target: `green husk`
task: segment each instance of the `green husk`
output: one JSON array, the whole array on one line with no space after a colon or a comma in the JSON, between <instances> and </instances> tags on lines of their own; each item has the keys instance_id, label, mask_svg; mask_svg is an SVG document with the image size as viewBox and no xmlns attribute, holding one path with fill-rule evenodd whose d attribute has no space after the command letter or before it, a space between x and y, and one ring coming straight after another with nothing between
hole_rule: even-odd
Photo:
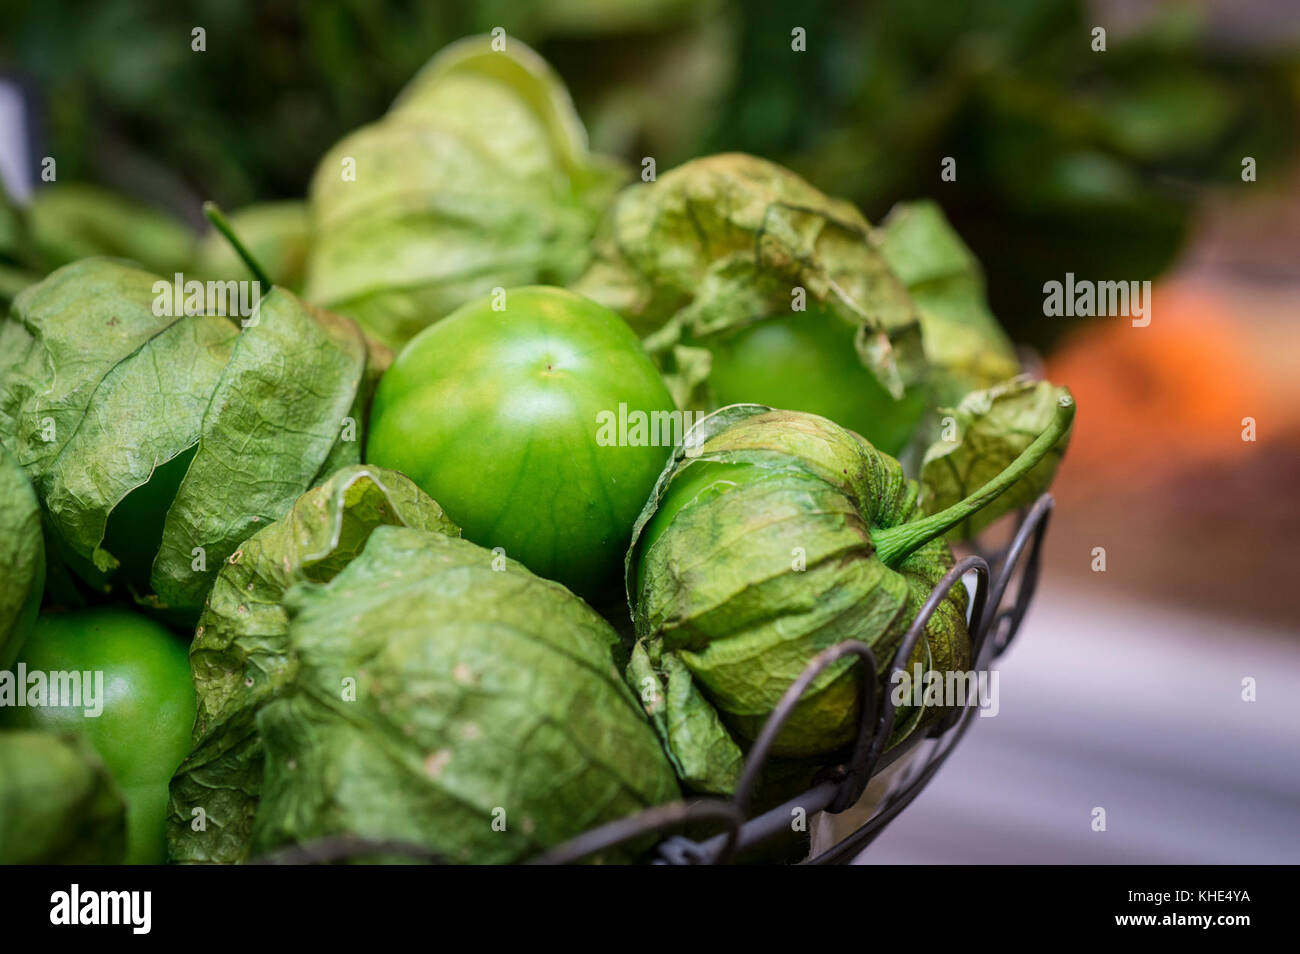
<instances>
[{"instance_id":1,"label":"green husk","mask_svg":"<svg viewBox=\"0 0 1300 954\"><path fill-rule=\"evenodd\" d=\"M1010 486L1013 490L1070 424L1074 405L1063 395L1043 432L992 482L939 514L929 515L918 505L919 484L905 477L900 463L824 417L751 405L728 406L702 420L670 460L635 528L627 563L627 581L638 646L627 674L634 687L659 687L664 713L654 692L646 708L687 784L697 790L728 793L735 778L725 770L758 734L781 697L818 652L850 638L863 641L873 649L878 678L886 672L909 626L955 560L942 538L946 530ZM808 687L773 745L773 754L793 758L826 758L853 740L860 720L861 665L851 656L828 667ZM930 617L907 664L943 674L969 669L971 658L965 588L951 588ZM890 745L943 714L942 704L900 705Z\"/></svg>"},{"instance_id":2,"label":"green husk","mask_svg":"<svg viewBox=\"0 0 1300 954\"><path fill-rule=\"evenodd\" d=\"M128 259L147 269L169 277L186 267L194 237L190 230L171 215L101 187L82 183L48 185L36 191L27 210L32 243L41 260L50 270L83 258L102 256Z\"/></svg>"},{"instance_id":3,"label":"green husk","mask_svg":"<svg viewBox=\"0 0 1300 954\"><path fill-rule=\"evenodd\" d=\"M939 438L927 449L921 465L921 506L928 514L945 510L994 477L1023 452L1051 420L1061 399L1069 395L1068 389L1021 376L986 390L971 392L955 408L941 411ZM1035 467L1009 490L948 532L949 541L969 540L1001 516L1032 503L1049 487L1069 442L1068 430Z\"/></svg>"},{"instance_id":4,"label":"green husk","mask_svg":"<svg viewBox=\"0 0 1300 954\"><path fill-rule=\"evenodd\" d=\"M45 559L39 504L28 479L9 453L0 445L0 670L8 669L18 655L38 611L44 587Z\"/></svg>"},{"instance_id":5,"label":"green husk","mask_svg":"<svg viewBox=\"0 0 1300 954\"><path fill-rule=\"evenodd\" d=\"M0 732L0 865L50 864L121 864L126 851L126 810L122 793L89 743L77 735L14 730Z\"/></svg>"},{"instance_id":6,"label":"green husk","mask_svg":"<svg viewBox=\"0 0 1300 954\"><path fill-rule=\"evenodd\" d=\"M524 860L585 830L678 796L674 774L618 669L618 637L605 621L561 586L535 577L521 565L463 540L405 528L379 527L356 558L328 584L299 584L286 597L291 619L289 640L299 665L292 681L257 717L266 752L265 784L252 835L256 851L338 834L411 842L454 862L499 863ZM625 846L601 860L626 860L641 846Z\"/></svg>"},{"instance_id":7,"label":"green husk","mask_svg":"<svg viewBox=\"0 0 1300 954\"><path fill-rule=\"evenodd\" d=\"M245 860L262 779L263 752L255 721L258 711L292 679L297 671L288 642L289 619L281 602L287 589L299 581L328 582L362 550L375 527L386 525L408 526L436 533L460 534L438 505L403 475L372 466L352 465L299 498L287 516L255 533L227 560L216 579L190 649L198 704L193 750L172 779L168 826L169 855L174 862L231 863Z\"/></svg>"},{"instance_id":8,"label":"green husk","mask_svg":"<svg viewBox=\"0 0 1300 954\"><path fill-rule=\"evenodd\" d=\"M805 289L808 308L822 307L852 330L857 357L895 401L925 376L918 316L905 289L870 240L871 226L851 203L826 196L783 167L747 154L721 154L689 162L650 182L631 185L621 193L597 236L595 260L573 289L618 311L638 332L663 369L675 398L684 407L712 407L708 383L710 342L752 322L791 314L793 289Z\"/></svg>"},{"instance_id":9,"label":"green husk","mask_svg":"<svg viewBox=\"0 0 1300 954\"><path fill-rule=\"evenodd\" d=\"M872 237L890 267L907 288L920 314L924 351L930 370L931 407L950 407L971 390L987 387L1018 374L1020 366L1011 342L987 306L983 275L977 259L946 219L937 203L928 200L897 204Z\"/></svg>"},{"instance_id":10,"label":"green husk","mask_svg":"<svg viewBox=\"0 0 1300 954\"><path fill-rule=\"evenodd\" d=\"M53 546L83 579L97 589L123 583L153 607L193 622L221 562L258 526L281 517L328 463L335 467L358 462L364 405L388 353L371 347L353 323L307 306L282 288L265 289L254 315L241 319L154 307L168 280L114 259L86 259L64 267L20 294L0 331L0 438L31 478L54 535Z\"/></svg>"},{"instance_id":11,"label":"green husk","mask_svg":"<svg viewBox=\"0 0 1300 954\"><path fill-rule=\"evenodd\" d=\"M383 118L348 135L322 158L311 183L310 200L316 241L309 258L305 297L355 319L380 341L397 348L425 326L496 287L566 283L586 265L590 239L599 216L626 174L612 159L587 153L586 135L561 80L537 54L511 37L502 51L487 37L471 37L444 48L414 77Z\"/></svg>"}]
</instances>

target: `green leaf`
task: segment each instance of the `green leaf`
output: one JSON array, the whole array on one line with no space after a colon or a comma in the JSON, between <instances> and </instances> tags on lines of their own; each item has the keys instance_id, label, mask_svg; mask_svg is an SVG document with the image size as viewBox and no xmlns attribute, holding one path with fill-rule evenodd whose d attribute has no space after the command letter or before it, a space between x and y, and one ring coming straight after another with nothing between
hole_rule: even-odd
<instances>
[{"instance_id":1,"label":"green leaf","mask_svg":"<svg viewBox=\"0 0 1300 954\"><path fill-rule=\"evenodd\" d=\"M54 266L93 256L107 256L128 259L169 278L186 267L193 236L184 225L165 213L100 187L79 183L46 186L36 192L28 210L32 239L42 255Z\"/></svg>"},{"instance_id":2,"label":"green leaf","mask_svg":"<svg viewBox=\"0 0 1300 954\"><path fill-rule=\"evenodd\" d=\"M626 173L614 161L587 153L586 135L561 81L539 56L511 37L507 51L494 51L488 37L472 37L445 48L411 81L384 118L347 136L323 157L311 184L311 205L316 237L308 267L306 298L353 318L385 344L396 347L455 308L498 287L566 283L584 267L596 221Z\"/></svg>"},{"instance_id":3,"label":"green leaf","mask_svg":"<svg viewBox=\"0 0 1300 954\"><path fill-rule=\"evenodd\" d=\"M335 473L323 484L303 495L285 518L267 526L245 541L220 570L189 651L198 700L193 749L172 780L168 828L169 851L173 862L231 863L244 860L262 780L262 745L254 724L257 711L291 679L296 669L288 642L288 617L282 603L285 591L297 581L328 582L362 550L374 528L384 525L407 526L436 533L460 534L438 505L403 475L372 466L352 466ZM202 809L207 825L199 831L192 828L196 809Z\"/></svg>"},{"instance_id":4,"label":"green leaf","mask_svg":"<svg viewBox=\"0 0 1300 954\"><path fill-rule=\"evenodd\" d=\"M1070 393L1066 388L1020 376L986 390L970 393L940 420L941 437L928 448L921 467L921 504L926 513L937 513L958 502L1001 472L1041 434L1056 412L1059 401ZM999 517L1029 504L1048 489L1070 439L1068 431L1023 478L988 505L948 533L950 541L970 539Z\"/></svg>"},{"instance_id":5,"label":"green leaf","mask_svg":"<svg viewBox=\"0 0 1300 954\"><path fill-rule=\"evenodd\" d=\"M454 861L495 863L521 861L578 833L679 795L672 770L616 664L618 636L596 613L562 587L534 576L521 566L463 540L404 528L382 527L374 531L361 554L329 584L300 584L289 593L290 641L299 663L291 684L258 715L266 750L265 787L253 830L256 850L338 834L413 842ZM611 860L628 857L634 846L607 853Z\"/></svg>"},{"instance_id":6,"label":"green leaf","mask_svg":"<svg viewBox=\"0 0 1300 954\"><path fill-rule=\"evenodd\" d=\"M126 819L124 798L99 757L81 736L28 731L0 731L0 860L0 864L121 864L126 849Z\"/></svg>"},{"instance_id":7,"label":"green leaf","mask_svg":"<svg viewBox=\"0 0 1300 954\"><path fill-rule=\"evenodd\" d=\"M0 445L0 671L8 669L20 651L38 610L44 588L45 558L39 505L34 492L25 474L5 449Z\"/></svg>"},{"instance_id":8,"label":"green leaf","mask_svg":"<svg viewBox=\"0 0 1300 954\"><path fill-rule=\"evenodd\" d=\"M791 314L794 288L806 289L809 309L820 303L855 331L855 347L862 362L895 400L925 375L920 329L910 297L870 241L871 227L851 203L826 196L787 169L744 154L722 154L695 160L663 174L656 182L634 184L621 193L596 239L596 258L572 288L620 312L658 356L680 345L707 345L710 339L763 319ZM668 374L675 394L695 394L709 368L689 361Z\"/></svg>"}]
</instances>

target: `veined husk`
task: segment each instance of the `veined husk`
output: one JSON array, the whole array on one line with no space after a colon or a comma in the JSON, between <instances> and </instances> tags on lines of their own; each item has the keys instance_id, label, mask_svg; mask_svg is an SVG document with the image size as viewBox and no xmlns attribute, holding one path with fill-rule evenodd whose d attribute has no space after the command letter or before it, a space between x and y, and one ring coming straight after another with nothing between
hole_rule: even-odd
<instances>
[{"instance_id":1,"label":"veined husk","mask_svg":"<svg viewBox=\"0 0 1300 954\"><path fill-rule=\"evenodd\" d=\"M374 530L361 553L328 584L297 584L286 597L296 674L256 719L266 752L265 781L252 835L255 851L337 834L412 842L452 862L499 863L525 860L581 832L679 796L673 771L618 668L618 637L607 623L559 584L543 580L511 560L458 538L387 525ZM610 851L605 860L627 859L640 845Z\"/></svg>"},{"instance_id":2,"label":"veined husk","mask_svg":"<svg viewBox=\"0 0 1300 954\"><path fill-rule=\"evenodd\" d=\"M936 513L956 503L1004 469L1048 425L1066 388L1020 375L987 389L969 392L954 408L942 410L938 436L926 451L920 468L921 504L926 513ZM1069 443L1069 430L1015 486L948 532L949 541L969 540L1001 516L1031 504L1048 489Z\"/></svg>"},{"instance_id":3,"label":"veined husk","mask_svg":"<svg viewBox=\"0 0 1300 954\"><path fill-rule=\"evenodd\" d=\"M687 784L705 791L728 791L734 784L740 753L755 737L783 693L819 651L849 638L864 641L874 650L878 672L883 672L925 599L954 562L943 539L930 540L891 569L877 558L870 531L919 519L916 483L906 478L899 463L854 434L816 415L773 410L759 405L735 405L715 412L696 425L689 452L680 447L668 464L636 526L626 568L638 647L629 673ZM823 671L805 693L772 750L779 756L812 757L827 755L851 741L858 727L862 667L847 658ZM910 661L941 672L968 669L970 658L965 589L956 586L934 612ZM642 538L673 483L696 468L722 466L750 467L742 481L711 485L685 504L651 542ZM925 715L920 709L900 707L896 741L915 728Z\"/></svg>"},{"instance_id":4,"label":"veined husk","mask_svg":"<svg viewBox=\"0 0 1300 954\"><path fill-rule=\"evenodd\" d=\"M538 55L513 37L498 51L489 37L471 37L444 48L409 83L383 118L346 136L327 153L316 170L309 192L316 240L309 259L305 295L310 300L355 319L380 340L396 348L427 325L494 288L534 284L564 284L581 271L589 257L588 245L599 217L627 173L614 159L588 153L586 135L562 81Z\"/></svg>"},{"instance_id":5,"label":"veined husk","mask_svg":"<svg viewBox=\"0 0 1300 954\"><path fill-rule=\"evenodd\" d=\"M852 203L827 196L787 169L757 157L736 153L703 157L666 172L653 182L635 183L621 192L596 237L594 262L572 288L618 311L642 337L663 369L674 397L682 407L709 407L710 340L754 322L791 313L793 289L805 289L808 308L822 307L854 331L853 344L862 363L895 400L925 379L919 318L907 291L870 240L871 226Z\"/></svg>"},{"instance_id":6,"label":"veined husk","mask_svg":"<svg viewBox=\"0 0 1300 954\"><path fill-rule=\"evenodd\" d=\"M168 841L170 860L183 863L231 863L246 860L263 774L263 747L256 725L257 713L297 674L296 660L289 646L289 619L282 601L287 590L298 581L328 582L362 550L376 526L406 526L432 533L460 534L439 505L402 474L370 465L348 465L298 499L288 514L245 540L220 569L195 633L189 653L197 700L192 750L170 782ZM191 824L200 810L207 824L197 829Z\"/></svg>"},{"instance_id":7,"label":"veined husk","mask_svg":"<svg viewBox=\"0 0 1300 954\"><path fill-rule=\"evenodd\" d=\"M245 319L155 307L159 286L172 283L127 262L92 257L64 267L19 294L8 318L0 322L0 439L32 480L49 526L53 550L93 587L123 581L151 605L193 622L223 560L251 533L285 514L299 495L339 467L359 461L366 404L391 352L368 341L353 322L305 304L283 288L263 289L255 315ZM124 561L130 565L132 579L117 572Z\"/></svg>"}]
</instances>

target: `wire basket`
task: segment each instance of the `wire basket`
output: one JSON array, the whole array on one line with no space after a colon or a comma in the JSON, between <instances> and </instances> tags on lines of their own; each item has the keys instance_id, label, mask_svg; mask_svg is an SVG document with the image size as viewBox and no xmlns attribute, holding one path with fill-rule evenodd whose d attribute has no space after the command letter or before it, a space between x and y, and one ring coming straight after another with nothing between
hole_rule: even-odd
<instances>
[{"instance_id":1,"label":"wire basket","mask_svg":"<svg viewBox=\"0 0 1300 954\"><path fill-rule=\"evenodd\" d=\"M926 732L915 733L886 751L896 712L890 692L878 693L878 680L862 679L861 724L849 759L824 769L806 792L750 818L749 805L773 744L804 691L824 669L847 656L858 656L870 672L877 671L873 651L863 642L848 639L819 653L785 692L750 749L733 798L704 797L665 803L583 833L534 858L532 864L571 864L625 843L660 839L652 854L652 863L673 865L726 864L742 852L788 836L795 813L809 819L819 812L839 814L858 804L872 781L886 781L865 822L843 838L801 860L802 864L841 864L851 862L920 794L968 731L979 707L974 694ZM894 654L884 685L905 669L926 623L948 592L968 575L975 576L968 620L974 670L985 670L1003 654L1017 634L1036 589L1041 567L1042 546L1054 502L1046 493L1020 515L1011 543L993 554L976 551L958 561L933 590ZM439 862L438 855L420 846L344 836L290 846L256 860L260 863L330 863L366 856L402 857L412 861ZM684 828L720 828L720 833L699 840L679 833Z\"/></svg>"}]
</instances>

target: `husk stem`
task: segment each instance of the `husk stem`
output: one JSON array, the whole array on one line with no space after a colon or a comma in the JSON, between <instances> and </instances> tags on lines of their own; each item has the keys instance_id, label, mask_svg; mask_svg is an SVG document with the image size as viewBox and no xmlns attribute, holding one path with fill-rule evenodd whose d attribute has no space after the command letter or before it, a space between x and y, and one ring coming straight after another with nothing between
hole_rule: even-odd
<instances>
[{"instance_id":1,"label":"husk stem","mask_svg":"<svg viewBox=\"0 0 1300 954\"><path fill-rule=\"evenodd\" d=\"M896 567L916 550L953 528L987 505L1012 486L1037 464L1069 429L1075 413L1075 403L1069 395L1063 395L1058 400L1056 411L1050 424L1020 455L999 474L973 493L954 505L923 519L889 528L873 530L871 536L877 557L887 566Z\"/></svg>"},{"instance_id":2,"label":"husk stem","mask_svg":"<svg viewBox=\"0 0 1300 954\"><path fill-rule=\"evenodd\" d=\"M214 202L208 201L203 204L203 212L208 221L219 231L262 286L269 291L274 284L261 266L238 237L219 207Z\"/></svg>"}]
</instances>

